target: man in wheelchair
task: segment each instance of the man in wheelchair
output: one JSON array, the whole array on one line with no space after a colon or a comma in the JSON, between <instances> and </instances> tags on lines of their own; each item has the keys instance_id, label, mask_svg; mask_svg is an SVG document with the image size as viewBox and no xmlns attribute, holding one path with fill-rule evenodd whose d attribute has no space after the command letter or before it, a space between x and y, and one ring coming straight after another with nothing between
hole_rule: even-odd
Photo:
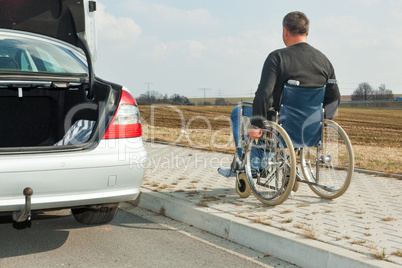
<instances>
[{"instance_id":1,"label":"man in wheelchair","mask_svg":"<svg viewBox=\"0 0 402 268\"><path fill-rule=\"evenodd\" d=\"M305 14L301 12L295 11L286 15L283 20L283 41L286 48L276 50L270 53L265 61L262 71L260 82L257 89L253 103L252 109L246 109L245 114L252 117L250 121L253 127L250 128L249 134L251 139L258 139L262 134L263 121L268 120L272 121L275 117L275 111L280 111L280 105L284 84L289 80L298 81L302 87L320 87L326 84L328 80L336 78L333 66L324 54L307 43L307 37L309 33L309 20ZM324 101L324 107L326 112L325 116L330 119L335 115L340 99L340 93L337 83L326 86ZM232 110L231 117L233 134L236 146L237 148L240 135L240 111L241 107L237 106Z\"/></svg>"},{"instance_id":2,"label":"man in wheelchair","mask_svg":"<svg viewBox=\"0 0 402 268\"><path fill-rule=\"evenodd\" d=\"M322 116L328 119L333 118L338 107L340 99L340 94L336 79L334 68L329 60L324 54L307 43L307 37L309 33L309 20L304 13L296 11L286 15L283 20L283 41L286 47L272 52L268 55L263 67L260 81L252 105L240 105L234 108L231 114L232 131L237 150L231 168L231 172L235 171L244 170L244 161L240 161L243 146L245 133L240 133L245 124L244 118L250 117L248 134L249 138L255 140L253 145L249 145L250 156L248 160L250 177L257 178L256 184L262 185L269 189L277 189L281 187L283 192L285 186L269 186L272 178L263 183L259 181L261 176L267 176L272 168L262 167L262 163L274 163L270 160L276 153L271 150L262 150L273 140L269 137L277 136L277 141L285 139L274 134L278 132L266 130L267 122L276 120L276 115L281 109L284 87L288 87L290 91L300 94L293 102L303 106L310 106L310 99L324 99L318 103L324 107L318 108L314 107L310 109L325 110L325 114L314 113L313 117L318 118L317 123L297 122L297 118L292 124L306 125L323 124ZM289 178L290 170L288 162L289 157L283 157L282 173ZM237 192L241 196L242 190L240 186L242 179L237 171ZM304 97L302 88L317 90L315 94L309 89ZM290 145L283 146L283 153L292 146L290 140ZM311 179L318 183L318 176ZM263 202L264 197L259 198L253 189L257 197ZM322 141L317 139L315 146ZM248 197L249 191L242 197ZM292 99L292 94L289 94L288 99ZM329 187L318 185L325 188L329 191ZM321 140L321 132L317 138ZM220 169L220 174L225 175ZM293 170L291 175L295 177ZM295 148L300 147L295 144ZM305 147L305 144L299 146ZM312 119L311 115L308 120Z\"/></svg>"},{"instance_id":3,"label":"man in wheelchair","mask_svg":"<svg viewBox=\"0 0 402 268\"><path fill-rule=\"evenodd\" d=\"M329 79L336 79L334 69L331 63L324 54L307 43L307 37L309 33L309 21L305 14L301 12L291 12L284 17L283 22L283 41L287 48L276 50L269 54L264 64L260 82L255 95L252 112L253 118L251 121L252 125L258 127L250 129L250 138L258 138L261 133L260 129L263 125L263 118L267 118L273 113L269 113L270 108L274 107L275 111L279 111L281 98L284 84L289 80L295 80L299 81L301 86L306 87L320 87L326 84ZM327 118L332 118L336 111L340 98L339 87L335 84L327 85L325 92L324 105Z\"/></svg>"}]
</instances>

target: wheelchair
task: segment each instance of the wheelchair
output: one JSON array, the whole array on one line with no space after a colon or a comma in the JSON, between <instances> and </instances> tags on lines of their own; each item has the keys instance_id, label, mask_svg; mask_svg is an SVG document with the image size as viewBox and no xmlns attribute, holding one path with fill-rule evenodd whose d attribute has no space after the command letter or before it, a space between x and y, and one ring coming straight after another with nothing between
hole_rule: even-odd
<instances>
[{"instance_id":1,"label":"wheelchair","mask_svg":"<svg viewBox=\"0 0 402 268\"><path fill-rule=\"evenodd\" d=\"M323 106L326 85L319 88L312 88L300 87L298 81L290 80L284 86L280 109L276 112L275 121L265 121L262 130L262 136L256 140L251 139L248 134L250 127L250 110L252 106L252 102L243 102L241 108L241 117L240 138L230 170L217 169L219 173L227 177L236 176L236 193L243 198L247 198L252 192L258 200L267 205L278 205L285 201L289 195L297 191L299 183L306 183L314 193L322 198L333 199L342 195L350 185L354 169L354 158L351 143L346 133L336 122L324 118L325 112ZM330 80L326 83L337 83L337 80Z\"/></svg>"}]
</instances>

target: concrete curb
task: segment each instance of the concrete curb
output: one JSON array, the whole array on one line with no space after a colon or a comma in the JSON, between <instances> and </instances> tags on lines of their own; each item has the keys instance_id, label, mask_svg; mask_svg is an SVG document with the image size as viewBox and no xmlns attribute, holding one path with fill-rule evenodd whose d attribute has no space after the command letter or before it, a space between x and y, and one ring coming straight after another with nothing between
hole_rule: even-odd
<instances>
[{"instance_id":1,"label":"concrete curb","mask_svg":"<svg viewBox=\"0 0 402 268\"><path fill-rule=\"evenodd\" d=\"M369 258L365 255L318 241L304 238L298 235L267 226L250 222L249 220L227 213L210 208L198 207L191 203L164 193L153 192L142 187L140 195L135 201L131 201L130 203L149 210L159 213L163 207L165 216L196 227L227 239L237 243L274 256L286 261L302 267L393 267L400 267L399 265Z\"/></svg>"}]
</instances>

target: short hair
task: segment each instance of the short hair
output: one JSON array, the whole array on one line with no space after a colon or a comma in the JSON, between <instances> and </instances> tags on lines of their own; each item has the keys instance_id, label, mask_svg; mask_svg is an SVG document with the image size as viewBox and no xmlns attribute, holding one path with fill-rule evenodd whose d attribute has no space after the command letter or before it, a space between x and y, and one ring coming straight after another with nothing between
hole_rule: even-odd
<instances>
[{"instance_id":1,"label":"short hair","mask_svg":"<svg viewBox=\"0 0 402 268\"><path fill-rule=\"evenodd\" d=\"M302 12L298 11L288 13L284 18L283 21L283 27L285 27L289 32L292 36L297 35L301 35L305 34L307 35L309 31L309 20L306 15Z\"/></svg>"}]
</instances>

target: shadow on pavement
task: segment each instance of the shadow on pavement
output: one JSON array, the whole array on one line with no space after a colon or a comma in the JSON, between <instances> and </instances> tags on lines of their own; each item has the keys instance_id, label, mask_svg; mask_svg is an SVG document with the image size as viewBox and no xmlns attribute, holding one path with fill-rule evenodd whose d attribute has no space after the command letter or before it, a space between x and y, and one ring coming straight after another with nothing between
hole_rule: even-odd
<instances>
[{"instance_id":1,"label":"shadow on pavement","mask_svg":"<svg viewBox=\"0 0 402 268\"><path fill-rule=\"evenodd\" d=\"M69 233L66 229L76 228L79 227L77 223L73 222L73 219L69 220L64 220L70 215L49 215L47 211L45 214L32 214L32 221L18 223L14 223L11 216L4 216L0 217L0 238L1 242L0 247L0 259L5 258L31 254L53 250L62 246L67 240Z\"/></svg>"},{"instance_id":2,"label":"shadow on pavement","mask_svg":"<svg viewBox=\"0 0 402 268\"><path fill-rule=\"evenodd\" d=\"M103 228L102 225L84 225L76 221L72 215L69 209L33 213L31 221L20 223L14 223L11 216L0 216L0 259L5 258L21 256L51 251L60 248L64 245L75 230L86 228L94 228L95 232L106 228L110 228L110 225L126 228L131 228L159 230L163 231L169 229L163 228L159 225L147 225L147 223L153 223L143 218L123 210L119 210L115 219Z\"/></svg>"}]
</instances>

